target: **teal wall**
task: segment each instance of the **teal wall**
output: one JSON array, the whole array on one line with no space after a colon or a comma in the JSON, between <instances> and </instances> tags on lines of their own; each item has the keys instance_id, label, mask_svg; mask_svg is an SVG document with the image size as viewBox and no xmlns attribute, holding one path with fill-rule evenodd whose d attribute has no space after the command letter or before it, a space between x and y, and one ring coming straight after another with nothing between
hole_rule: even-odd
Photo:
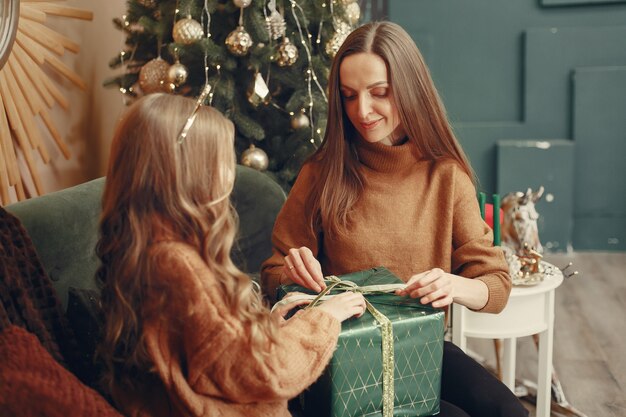
<instances>
[{"instance_id":1,"label":"teal wall","mask_svg":"<svg viewBox=\"0 0 626 417\"><path fill-rule=\"evenodd\" d=\"M543 198L537 206L540 216L540 238L551 250L626 250L626 1L558 0L389 0L388 19L404 26L417 43L425 57L458 136L480 178L480 187L487 192L505 193L544 185L548 199Z\"/></svg>"}]
</instances>

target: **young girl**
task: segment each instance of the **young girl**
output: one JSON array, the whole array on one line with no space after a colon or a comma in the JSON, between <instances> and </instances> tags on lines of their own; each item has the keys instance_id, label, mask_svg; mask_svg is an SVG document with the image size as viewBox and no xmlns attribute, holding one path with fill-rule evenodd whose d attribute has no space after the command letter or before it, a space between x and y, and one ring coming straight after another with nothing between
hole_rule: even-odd
<instances>
[{"instance_id":1,"label":"young girl","mask_svg":"<svg viewBox=\"0 0 626 417\"><path fill-rule=\"evenodd\" d=\"M342 320L364 312L363 296L348 294L284 320L286 309L270 315L250 279L234 266L229 256L236 226L229 201L235 174L234 129L232 123L213 108L200 106L203 96L197 102L179 96L153 94L140 99L130 107L118 125L113 142L105 187L97 253L102 263L96 275L101 286L106 325L99 351L107 366L106 381L116 405L128 416L288 416L287 400L302 391L321 374L335 347Z\"/></svg>"},{"instance_id":2,"label":"young girl","mask_svg":"<svg viewBox=\"0 0 626 417\"><path fill-rule=\"evenodd\" d=\"M365 24L350 34L334 58L330 74L328 122L324 142L303 167L276 222L273 234L274 255L263 264L262 279L264 290L271 299L278 284L294 282L317 291L324 287L323 274L342 274L384 265L408 283L399 293L446 310L453 301L478 311L497 314L507 303L511 285L507 265L500 250L492 245L492 232L480 216L472 169L453 133L423 58L409 35L398 25L386 21ZM444 344L441 416L508 417L527 416L526 410L508 388L452 344Z\"/></svg>"}]
</instances>

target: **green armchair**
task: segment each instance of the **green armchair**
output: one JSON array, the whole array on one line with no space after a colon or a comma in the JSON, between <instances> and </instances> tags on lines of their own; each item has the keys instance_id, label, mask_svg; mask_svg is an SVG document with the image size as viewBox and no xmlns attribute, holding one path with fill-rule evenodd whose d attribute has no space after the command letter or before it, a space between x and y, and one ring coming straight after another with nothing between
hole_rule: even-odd
<instances>
[{"instance_id":1,"label":"green armchair","mask_svg":"<svg viewBox=\"0 0 626 417\"><path fill-rule=\"evenodd\" d=\"M101 209L101 196L104 184L104 177L64 190L10 205L6 209L20 219L28 233L64 307L67 307L69 287L89 289L96 289L94 276L99 262L94 251L98 236L98 221ZM262 262L271 255L271 234L275 218L285 199L285 194L281 187L264 174L244 166L238 166L232 202L239 216L239 236L233 251L233 258L239 267L252 276L258 274Z\"/></svg>"}]
</instances>

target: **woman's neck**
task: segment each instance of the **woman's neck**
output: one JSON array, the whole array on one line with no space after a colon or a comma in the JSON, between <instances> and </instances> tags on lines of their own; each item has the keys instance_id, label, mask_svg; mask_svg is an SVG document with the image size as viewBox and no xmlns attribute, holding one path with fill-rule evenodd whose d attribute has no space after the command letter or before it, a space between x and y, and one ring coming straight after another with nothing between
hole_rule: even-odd
<instances>
[{"instance_id":1,"label":"woman's neck","mask_svg":"<svg viewBox=\"0 0 626 417\"><path fill-rule=\"evenodd\" d=\"M375 171L384 172L393 172L402 170L415 164L421 160L417 147L404 135L391 145L384 144L380 142L370 143L359 137L354 140L359 161L363 165Z\"/></svg>"}]
</instances>

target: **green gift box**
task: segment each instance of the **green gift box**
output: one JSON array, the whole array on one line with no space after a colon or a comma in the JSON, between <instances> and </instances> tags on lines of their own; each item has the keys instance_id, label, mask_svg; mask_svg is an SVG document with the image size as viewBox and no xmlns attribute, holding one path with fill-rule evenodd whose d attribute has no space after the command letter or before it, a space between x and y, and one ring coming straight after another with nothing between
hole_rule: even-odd
<instances>
[{"instance_id":1,"label":"green gift box","mask_svg":"<svg viewBox=\"0 0 626 417\"><path fill-rule=\"evenodd\" d=\"M417 299L384 294L366 294L366 298L373 307L391 322L392 332L393 380L392 384L393 409L383 413L384 391L383 362L389 363L383 356L383 327L369 310L361 318L353 318L343 322L336 351L323 375L301 395L302 408L307 416L323 417L376 416L390 415L397 416L430 416L439 412L444 329L444 312L427 305L421 305ZM383 266L368 270L339 276L339 280L353 283L360 288L374 285L403 284L401 280ZM297 285L284 285L278 288L278 300L290 292L314 293ZM391 402L391 396L387 388L387 396ZM333 289L332 294L339 292Z\"/></svg>"}]
</instances>

